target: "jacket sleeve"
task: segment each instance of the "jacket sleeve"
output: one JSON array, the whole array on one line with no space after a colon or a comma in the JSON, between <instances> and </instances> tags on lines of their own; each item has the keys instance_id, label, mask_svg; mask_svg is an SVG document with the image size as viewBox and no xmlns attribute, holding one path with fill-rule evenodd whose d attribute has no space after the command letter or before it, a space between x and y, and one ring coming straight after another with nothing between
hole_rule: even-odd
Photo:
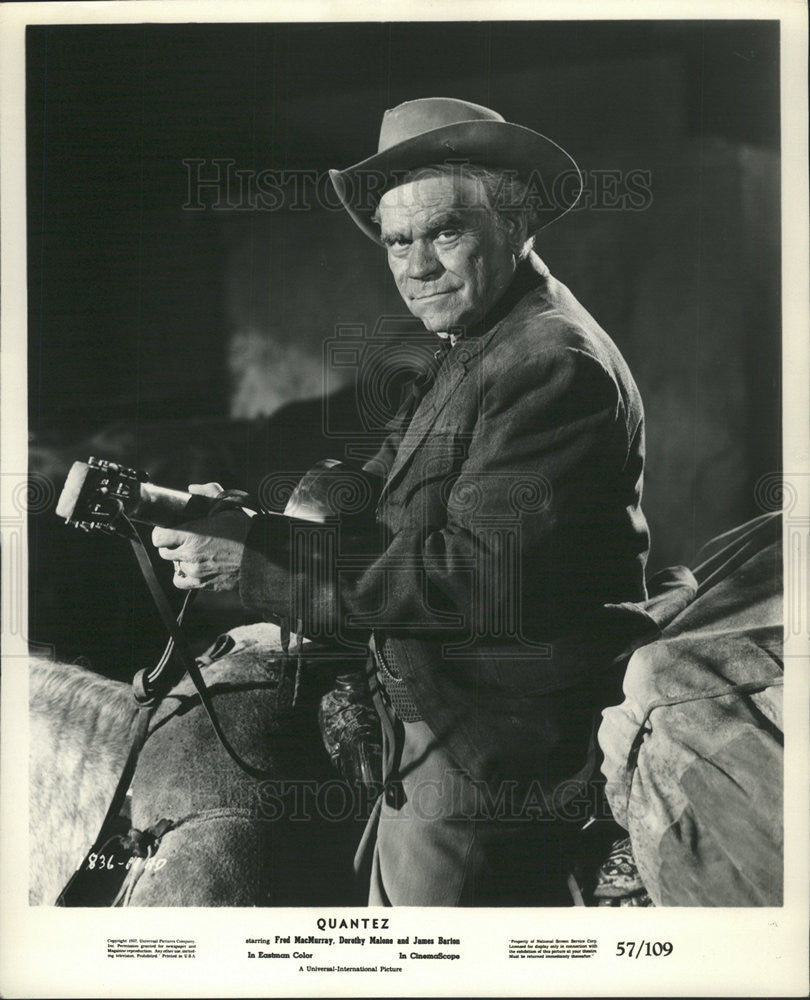
<instances>
[{"instance_id":1,"label":"jacket sleeve","mask_svg":"<svg viewBox=\"0 0 810 1000\"><path fill-rule=\"evenodd\" d=\"M585 506L616 460L616 436L628 443L619 389L610 373L591 354L568 347L520 361L485 385L465 461L448 482L447 503L436 523L412 518L389 538L381 531L336 533L334 528L292 525L281 518L257 518L250 532L241 569L242 602L272 619L284 616L303 625L303 632L312 639L357 635L373 627L394 633L432 635L494 633L487 616L504 614L524 596L514 588L525 588L535 602L543 599L560 567L554 565L554 535Z\"/></svg>"}]
</instances>

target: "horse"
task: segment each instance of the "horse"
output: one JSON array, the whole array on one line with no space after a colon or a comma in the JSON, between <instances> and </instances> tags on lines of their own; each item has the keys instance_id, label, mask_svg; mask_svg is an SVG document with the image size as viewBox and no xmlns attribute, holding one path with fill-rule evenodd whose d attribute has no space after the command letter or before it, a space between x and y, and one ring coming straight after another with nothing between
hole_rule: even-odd
<instances>
[{"instance_id":1,"label":"horse","mask_svg":"<svg viewBox=\"0 0 810 1000\"><path fill-rule=\"evenodd\" d=\"M188 676L175 685L154 711L128 794L130 825L137 831L161 830L162 834L146 858L125 867L126 877L114 903L135 906L269 906L362 905L366 897L352 869L352 856L369 811L368 797L336 773L324 748L317 722L317 705L348 661L313 661L312 646L303 646L305 669L294 679L275 624L261 623L231 629L202 670L211 703L232 747L254 773L249 774L224 752ZM51 904L94 842L136 731L138 711L127 684L101 677L80 666L33 658L30 665L30 904ZM106 864L101 851L87 859L88 878Z\"/></svg>"},{"instance_id":2,"label":"horse","mask_svg":"<svg viewBox=\"0 0 810 1000\"><path fill-rule=\"evenodd\" d=\"M625 701L604 709L598 735L607 800L624 836L599 868L593 899L603 905L780 905L782 888L782 727L780 694L782 663L781 521L778 512L762 516L707 543L694 573L684 567L668 568L649 581L650 599L637 609L655 628L623 665ZM123 905L186 906L363 905L365 894L350 861L371 807L370 797L336 776L322 743L316 709L340 672L359 666L346 658L318 660L310 643L301 651L308 668L291 677L278 628L268 622L232 628L207 657L204 675L218 719L240 757L263 774L261 781L238 766L221 746L189 677L179 681L156 709L132 780L129 815L133 829L162 833L143 864L133 864L116 899ZM31 904L52 901L95 838L135 732L137 712L126 685L67 664L33 660L30 673L31 791Z\"/></svg>"}]
</instances>

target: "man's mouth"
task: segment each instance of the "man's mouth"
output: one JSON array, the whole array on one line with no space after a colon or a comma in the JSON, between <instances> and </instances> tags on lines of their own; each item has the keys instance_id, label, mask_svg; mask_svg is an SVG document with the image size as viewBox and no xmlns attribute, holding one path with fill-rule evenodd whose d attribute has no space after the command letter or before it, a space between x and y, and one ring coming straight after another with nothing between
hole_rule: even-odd
<instances>
[{"instance_id":1,"label":"man's mouth","mask_svg":"<svg viewBox=\"0 0 810 1000\"><path fill-rule=\"evenodd\" d=\"M456 290L452 289L450 290L440 291L417 295L412 295L410 299L418 301L450 294Z\"/></svg>"}]
</instances>

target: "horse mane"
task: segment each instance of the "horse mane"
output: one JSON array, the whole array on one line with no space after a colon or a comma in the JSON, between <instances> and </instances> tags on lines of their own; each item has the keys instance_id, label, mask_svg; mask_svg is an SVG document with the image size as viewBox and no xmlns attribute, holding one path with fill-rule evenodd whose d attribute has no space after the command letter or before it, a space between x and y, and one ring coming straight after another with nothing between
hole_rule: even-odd
<instances>
[{"instance_id":1,"label":"horse mane","mask_svg":"<svg viewBox=\"0 0 810 1000\"><path fill-rule=\"evenodd\" d=\"M62 724L93 731L95 737L100 739L111 738L116 741L129 736L134 719L135 709L129 686L121 682L108 679L78 665L37 659L31 661L29 676L29 709L32 714L43 713L52 719L60 718Z\"/></svg>"}]
</instances>

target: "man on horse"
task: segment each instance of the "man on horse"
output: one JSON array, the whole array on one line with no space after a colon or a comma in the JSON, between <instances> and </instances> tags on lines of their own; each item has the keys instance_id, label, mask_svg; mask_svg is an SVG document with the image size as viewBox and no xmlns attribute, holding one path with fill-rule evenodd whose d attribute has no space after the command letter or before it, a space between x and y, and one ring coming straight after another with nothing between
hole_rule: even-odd
<instances>
[{"instance_id":1,"label":"man on horse","mask_svg":"<svg viewBox=\"0 0 810 1000\"><path fill-rule=\"evenodd\" d=\"M384 789L372 813L361 852L370 869L371 905L557 905L566 902L567 845L588 815L595 763L595 721L605 704L611 664L638 626L627 605L645 599L645 567L649 538L640 504L644 458L644 418L638 390L615 344L534 252L534 234L574 206L582 187L574 160L551 140L478 105L443 97L409 101L384 114L377 153L330 177L353 222L384 247L399 292L411 313L436 335L436 355L406 395L381 447L361 468L378 485L374 524L342 533L336 557L327 532L312 532L305 546L284 518L227 511L179 530L156 528L152 537L163 558L175 561L177 587L239 590L243 603L313 639L364 637L371 649L370 672L386 739Z\"/></svg>"}]
</instances>

